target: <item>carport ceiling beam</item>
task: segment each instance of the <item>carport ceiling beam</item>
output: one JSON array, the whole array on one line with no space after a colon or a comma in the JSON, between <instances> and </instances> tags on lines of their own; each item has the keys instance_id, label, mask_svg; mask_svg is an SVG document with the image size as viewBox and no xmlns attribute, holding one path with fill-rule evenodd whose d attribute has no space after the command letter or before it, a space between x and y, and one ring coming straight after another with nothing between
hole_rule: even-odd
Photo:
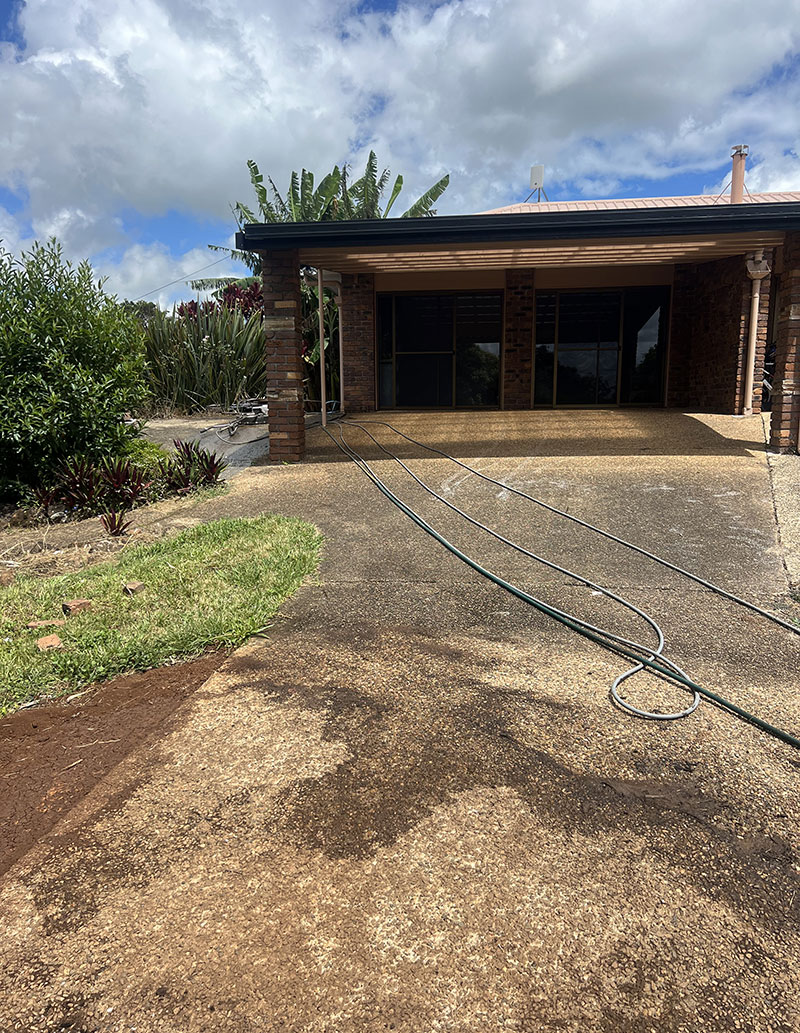
<instances>
[{"instance_id":1,"label":"carport ceiling beam","mask_svg":"<svg viewBox=\"0 0 800 1033\"><path fill-rule=\"evenodd\" d=\"M548 246L528 247L506 243L493 246L452 249L401 247L381 250L340 248L319 250L310 248L300 250L301 263L316 266L323 264L344 271L433 270L481 269L492 268L580 266L603 264L672 264L682 262L700 262L741 254L758 247L772 247L782 243L782 235L773 233L713 239L620 240L599 242L584 241L567 244L559 241Z\"/></svg>"}]
</instances>

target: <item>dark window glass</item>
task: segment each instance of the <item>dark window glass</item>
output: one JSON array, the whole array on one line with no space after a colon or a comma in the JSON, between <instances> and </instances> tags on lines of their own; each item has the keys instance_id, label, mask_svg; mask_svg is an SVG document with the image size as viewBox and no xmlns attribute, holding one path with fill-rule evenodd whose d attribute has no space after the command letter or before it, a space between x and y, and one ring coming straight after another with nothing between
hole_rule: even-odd
<instances>
[{"instance_id":1,"label":"dark window glass","mask_svg":"<svg viewBox=\"0 0 800 1033\"><path fill-rule=\"evenodd\" d=\"M535 298L535 359L534 382L534 405L553 405L553 382L556 329L557 295L553 292L537 292Z\"/></svg>"},{"instance_id":2,"label":"dark window glass","mask_svg":"<svg viewBox=\"0 0 800 1033\"><path fill-rule=\"evenodd\" d=\"M400 407L450 407L453 403L452 355L430 354L398 354L396 358L395 404Z\"/></svg>"},{"instance_id":3,"label":"dark window glass","mask_svg":"<svg viewBox=\"0 0 800 1033\"><path fill-rule=\"evenodd\" d=\"M499 402L499 380L502 325L502 296L498 294L462 294L455 298L456 354L456 406L497 406Z\"/></svg>"},{"instance_id":4,"label":"dark window glass","mask_svg":"<svg viewBox=\"0 0 800 1033\"><path fill-rule=\"evenodd\" d=\"M563 292L560 296L558 319L558 341L559 351L569 348L606 347L617 347L619 343L621 299L621 292L588 291L590 292Z\"/></svg>"},{"instance_id":5,"label":"dark window glass","mask_svg":"<svg viewBox=\"0 0 800 1033\"><path fill-rule=\"evenodd\" d=\"M598 351L597 386L596 403L601 405L617 403L617 388L619 351L617 347L612 349L602 349Z\"/></svg>"},{"instance_id":6,"label":"dark window glass","mask_svg":"<svg viewBox=\"0 0 800 1033\"><path fill-rule=\"evenodd\" d=\"M557 379L557 399L559 404L574 405L594 405L597 400L597 359L598 353L596 349L568 349L563 351L559 348Z\"/></svg>"},{"instance_id":7,"label":"dark window glass","mask_svg":"<svg viewBox=\"0 0 800 1033\"><path fill-rule=\"evenodd\" d=\"M383 361L392 361L392 297L388 295L377 295L377 314L378 348L379 358Z\"/></svg>"},{"instance_id":8,"label":"dark window glass","mask_svg":"<svg viewBox=\"0 0 800 1033\"><path fill-rule=\"evenodd\" d=\"M536 346L555 343L556 322L557 295L553 292L537 292L535 298L535 314Z\"/></svg>"},{"instance_id":9,"label":"dark window glass","mask_svg":"<svg viewBox=\"0 0 800 1033\"><path fill-rule=\"evenodd\" d=\"M453 295L396 295L395 300L395 352L453 352Z\"/></svg>"},{"instance_id":10,"label":"dark window glass","mask_svg":"<svg viewBox=\"0 0 800 1033\"><path fill-rule=\"evenodd\" d=\"M669 300L669 287L626 288L624 296L623 347L621 389L621 402L644 404L657 404L662 401L664 356L666 345L667 324Z\"/></svg>"},{"instance_id":11,"label":"dark window glass","mask_svg":"<svg viewBox=\"0 0 800 1033\"><path fill-rule=\"evenodd\" d=\"M393 394L393 364L390 360L389 362L381 362L379 368L379 405L383 408L392 407L394 403Z\"/></svg>"}]
</instances>

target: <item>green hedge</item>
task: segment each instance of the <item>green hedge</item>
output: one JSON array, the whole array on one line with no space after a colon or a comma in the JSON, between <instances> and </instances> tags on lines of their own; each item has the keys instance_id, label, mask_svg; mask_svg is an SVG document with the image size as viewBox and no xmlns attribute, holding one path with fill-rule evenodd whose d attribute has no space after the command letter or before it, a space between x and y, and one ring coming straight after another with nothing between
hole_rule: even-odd
<instances>
[{"instance_id":1,"label":"green hedge","mask_svg":"<svg viewBox=\"0 0 800 1033\"><path fill-rule=\"evenodd\" d=\"M76 267L64 259L60 245L54 239L43 245L37 243L18 259L0 247L0 498L17 496L22 488L47 481L65 458L83 456L98 459L119 454L132 433L122 422L124 414L139 407L145 397L143 333L139 322L104 292L102 283L95 280L88 261Z\"/></svg>"}]
</instances>

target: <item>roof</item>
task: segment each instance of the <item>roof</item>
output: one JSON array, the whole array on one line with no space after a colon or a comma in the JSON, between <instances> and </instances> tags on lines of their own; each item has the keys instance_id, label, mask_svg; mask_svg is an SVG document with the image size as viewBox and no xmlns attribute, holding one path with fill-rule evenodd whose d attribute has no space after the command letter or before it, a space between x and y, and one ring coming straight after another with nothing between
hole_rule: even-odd
<instances>
[{"instance_id":1,"label":"roof","mask_svg":"<svg viewBox=\"0 0 800 1033\"><path fill-rule=\"evenodd\" d=\"M480 213L484 215L501 214L534 214L560 212L595 211L617 211L635 209L674 208L688 208L702 206L730 206L729 194L719 195L696 195L665 197L615 199L580 200L528 203L521 203L493 209ZM747 204L800 202L800 191L794 192L770 192L747 194L742 202Z\"/></svg>"},{"instance_id":2,"label":"roof","mask_svg":"<svg viewBox=\"0 0 800 1033\"><path fill-rule=\"evenodd\" d=\"M422 271L536 267L701 262L782 244L786 231L800 231L800 196L794 201L733 204L638 207L589 210L537 211L534 219L526 212L505 211L473 215L293 223L245 224L236 236L236 249L266 252L297 249L300 264L345 272Z\"/></svg>"},{"instance_id":3,"label":"roof","mask_svg":"<svg viewBox=\"0 0 800 1033\"><path fill-rule=\"evenodd\" d=\"M276 250L310 246L337 247L345 246L398 245L527 240L664 236L670 234L732 234L763 231L783 232L800 229L800 193L793 201L713 205L611 208L545 211L535 204L537 219L529 219L526 212L505 211L468 215L313 222L246 223L236 236L236 248L242 250Z\"/></svg>"}]
</instances>

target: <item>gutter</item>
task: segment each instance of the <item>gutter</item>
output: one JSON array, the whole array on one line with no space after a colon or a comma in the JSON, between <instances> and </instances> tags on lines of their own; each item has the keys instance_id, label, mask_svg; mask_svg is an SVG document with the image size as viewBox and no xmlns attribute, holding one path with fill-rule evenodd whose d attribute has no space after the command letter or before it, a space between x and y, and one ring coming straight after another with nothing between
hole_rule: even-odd
<instances>
[{"instance_id":1,"label":"gutter","mask_svg":"<svg viewBox=\"0 0 800 1033\"><path fill-rule=\"evenodd\" d=\"M245 251L282 250L309 247L361 247L451 244L623 237L702 236L765 232L783 232L800 229L800 202L768 202L660 209L635 209L582 212L514 213L344 221L247 224L236 235L236 249Z\"/></svg>"}]
</instances>

